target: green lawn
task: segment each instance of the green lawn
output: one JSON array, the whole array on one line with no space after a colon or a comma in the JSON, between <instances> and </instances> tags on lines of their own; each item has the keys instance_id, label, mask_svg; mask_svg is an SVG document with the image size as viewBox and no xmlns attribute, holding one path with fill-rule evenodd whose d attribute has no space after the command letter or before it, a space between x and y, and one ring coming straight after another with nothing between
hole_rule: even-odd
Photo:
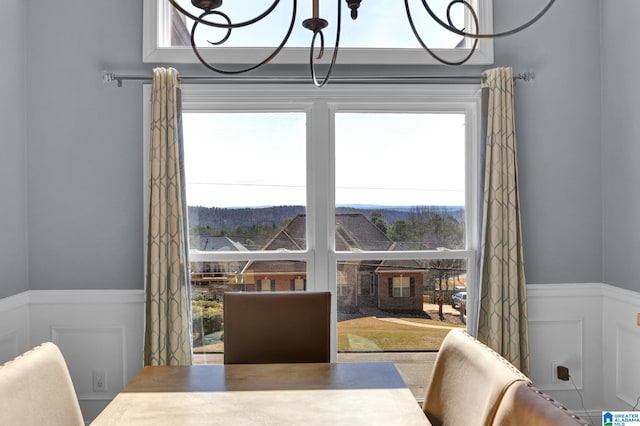
<instances>
[{"instance_id":1,"label":"green lawn","mask_svg":"<svg viewBox=\"0 0 640 426\"><path fill-rule=\"evenodd\" d=\"M338 352L376 351L389 351L438 350L442 341L450 329L464 327L463 325L449 324L438 321L424 319L410 318L402 319L415 325L404 324L371 317L338 322Z\"/></svg>"},{"instance_id":2,"label":"green lawn","mask_svg":"<svg viewBox=\"0 0 640 426\"><path fill-rule=\"evenodd\" d=\"M410 324L399 323L373 317L365 317L356 319L338 322L338 352L400 351L429 350L438 350L443 339L451 328L461 328L465 325L451 324L444 322L419 318L397 318ZM206 338L203 346L194 348L194 352L200 353L211 352L222 352L224 345L221 340Z\"/></svg>"}]
</instances>

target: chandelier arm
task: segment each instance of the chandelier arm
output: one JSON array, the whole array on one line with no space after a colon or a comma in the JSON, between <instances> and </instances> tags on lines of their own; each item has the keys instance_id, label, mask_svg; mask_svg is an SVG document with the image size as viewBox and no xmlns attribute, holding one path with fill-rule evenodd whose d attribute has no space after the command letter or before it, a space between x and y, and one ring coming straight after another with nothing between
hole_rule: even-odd
<instances>
[{"instance_id":1,"label":"chandelier arm","mask_svg":"<svg viewBox=\"0 0 640 426\"><path fill-rule=\"evenodd\" d=\"M192 27L191 34L191 44L193 52L202 64L207 68L215 72L226 75L232 75L245 73L256 69L268 63L277 56L286 44L292 33L297 13L297 1L293 0L292 14L288 30L285 36L277 48L267 57L259 63L243 69L237 70L224 70L216 67L207 62L200 53L195 43L195 33L197 25L202 22L198 20L195 21ZM220 14L220 12L210 11L202 13L204 15L213 14L214 12ZM229 32L232 28L228 28ZM229 37L227 36L223 42Z\"/></svg>"},{"instance_id":2,"label":"chandelier arm","mask_svg":"<svg viewBox=\"0 0 640 426\"><path fill-rule=\"evenodd\" d=\"M218 41L216 42L212 42L208 40L206 41L210 44L215 46L224 44L227 41L231 34L232 30L232 28L228 28L226 33L225 36ZM232 23L229 17L224 13L217 11L213 10L211 11L205 11L202 15L201 13L200 18L202 18L207 15L212 14L218 15L223 17L228 23ZM193 40L192 42L192 47L193 45ZM194 26L195 28L195 23Z\"/></svg>"},{"instance_id":3,"label":"chandelier arm","mask_svg":"<svg viewBox=\"0 0 640 426\"><path fill-rule=\"evenodd\" d=\"M474 54L479 40L476 37L468 54L464 58L459 61L449 61L437 55L433 50L428 47L420 35L416 27L410 12L409 0L405 0L405 8L410 26L417 40L424 50L437 61L445 65L457 66L466 63ZM477 32L479 26L479 21L477 15L471 7L470 12Z\"/></svg>"},{"instance_id":4,"label":"chandelier arm","mask_svg":"<svg viewBox=\"0 0 640 426\"><path fill-rule=\"evenodd\" d=\"M229 29L238 28L248 26L260 21L272 13L273 11L278 5L281 0L275 0L266 11L249 20L236 23L229 22L228 24L223 24L210 21L203 19L203 15L207 15L206 13L199 16L194 15L185 9L175 0L168 0L171 5L182 14L198 23L216 28ZM292 1L297 5L297 0Z\"/></svg>"},{"instance_id":5,"label":"chandelier arm","mask_svg":"<svg viewBox=\"0 0 640 426\"><path fill-rule=\"evenodd\" d=\"M452 25L450 18L448 24L435 14L428 4L428 0L421 0L424 7L434 21L447 30L453 33L466 37L478 39L484 39L497 38L512 35L521 31L529 27L542 18L553 5L556 0L549 0L545 7L535 16L521 25L510 30L496 33L469 33L459 29ZM452 4L456 3L460 3L469 9L473 9L473 6L465 0L452 0L448 7L448 11Z\"/></svg>"},{"instance_id":6,"label":"chandelier arm","mask_svg":"<svg viewBox=\"0 0 640 426\"><path fill-rule=\"evenodd\" d=\"M332 74L337 58L339 47L341 28L341 0L337 0L338 5L337 8L337 24L335 44L331 62L327 71L322 81L318 81L315 66L315 61L313 53L316 37L318 33L320 34L322 47L317 59L321 58L324 50L324 37L321 30L315 31L311 41L310 54L310 67L312 79L316 87L321 88L327 84Z\"/></svg>"}]
</instances>

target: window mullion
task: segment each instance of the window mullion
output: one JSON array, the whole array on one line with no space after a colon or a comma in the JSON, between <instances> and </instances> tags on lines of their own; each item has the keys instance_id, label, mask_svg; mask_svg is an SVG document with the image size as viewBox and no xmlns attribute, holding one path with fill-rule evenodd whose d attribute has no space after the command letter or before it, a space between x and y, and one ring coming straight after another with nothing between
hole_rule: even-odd
<instances>
[{"instance_id":1,"label":"window mullion","mask_svg":"<svg viewBox=\"0 0 640 426\"><path fill-rule=\"evenodd\" d=\"M309 118L307 146L307 168L308 172L307 183L308 190L307 209L307 237L309 252L312 254L308 266L308 290L323 291L331 291L333 295L331 311L332 330L331 347L331 361L335 362L337 358L337 320L335 256L333 255L334 225L333 191L330 189L333 182L333 168L331 158L330 113L326 102L318 101L313 103Z\"/></svg>"},{"instance_id":2,"label":"window mullion","mask_svg":"<svg viewBox=\"0 0 640 426\"><path fill-rule=\"evenodd\" d=\"M314 102L310 117L310 124L308 128L307 162L308 176L308 209L309 249L313 254L313 282L309 288L319 291L332 290L335 286L331 284L335 279L331 271L329 254L332 250L332 222L333 209L330 201L331 197L330 184L330 159L328 130L329 126L329 113L325 102Z\"/></svg>"}]
</instances>

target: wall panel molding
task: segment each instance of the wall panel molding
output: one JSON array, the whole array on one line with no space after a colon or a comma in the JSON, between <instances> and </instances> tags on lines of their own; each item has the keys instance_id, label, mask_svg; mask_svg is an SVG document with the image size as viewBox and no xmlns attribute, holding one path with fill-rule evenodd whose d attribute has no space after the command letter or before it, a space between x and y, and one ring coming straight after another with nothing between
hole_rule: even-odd
<instances>
[{"instance_id":1,"label":"wall panel molding","mask_svg":"<svg viewBox=\"0 0 640 426\"><path fill-rule=\"evenodd\" d=\"M531 372L531 379L535 385L579 414L602 410L602 312L603 285L599 283L570 283L568 284L535 284L527 286L529 321L529 337ZM555 367L559 364L569 367L571 381L561 381L556 378Z\"/></svg>"},{"instance_id":2,"label":"wall panel molding","mask_svg":"<svg viewBox=\"0 0 640 426\"><path fill-rule=\"evenodd\" d=\"M582 319L556 319L552 320L529 320L529 326L530 340L537 342L544 340L555 342L551 351L546 345L532 344L530 348L530 356L535 362L532 368L531 377L537 387L543 391L558 390L569 390L574 389L574 385L579 389L583 389L584 342L583 344L584 323ZM558 364L569 368L573 382L557 380L555 370Z\"/></svg>"},{"instance_id":3,"label":"wall panel molding","mask_svg":"<svg viewBox=\"0 0 640 426\"><path fill-rule=\"evenodd\" d=\"M26 350L30 349L30 322L28 296L24 293L15 295L0 299L0 364L12 359Z\"/></svg>"},{"instance_id":4,"label":"wall panel molding","mask_svg":"<svg viewBox=\"0 0 640 426\"><path fill-rule=\"evenodd\" d=\"M85 419L92 420L108 403L135 375L143 366L144 303L144 290L58 290L46 291L38 290L27 292L26 296L30 322L29 333L30 345L34 346L45 341L53 341L58 345L65 356ZM103 371L106 375L106 391L93 391L93 371Z\"/></svg>"},{"instance_id":5,"label":"wall panel molding","mask_svg":"<svg viewBox=\"0 0 640 426\"><path fill-rule=\"evenodd\" d=\"M631 410L640 396L640 371L637 366L640 358L640 327L638 323L638 316L640 312L640 293L625 289L608 285L603 285L603 328L602 339L603 361L603 383L601 384L604 408L608 410Z\"/></svg>"},{"instance_id":6,"label":"wall panel molding","mask_svg":"<svg viewBox=\"0 0 640 426\"><path fill-rule=\"evenodd\" d=\"M637 383L640 383L640 371L638 368L640 349L640 327L633 328L627 325L618 325L615 332L615 355L616 353L615 375L616 397L633 407L640 396L640 388Z\"/></svg>"},{"instance_id":7,"label":"wall panel molding","mask_svg":"<svg viewBox=\"0 0 640 426\"><path fill-rule=\"evenodd\" d=\"M59 346L66 359L73 359L74 363L68 362L68 367L72 377L81 378L73 383L79 400L111 400L128 382L125 372L126 357L125 325L120 326L84 327L66 327L52 326L51 331L51 340ZM106 388L105 392L93 390L93 371L106 373Z\"/></svg>"}]
</instances>

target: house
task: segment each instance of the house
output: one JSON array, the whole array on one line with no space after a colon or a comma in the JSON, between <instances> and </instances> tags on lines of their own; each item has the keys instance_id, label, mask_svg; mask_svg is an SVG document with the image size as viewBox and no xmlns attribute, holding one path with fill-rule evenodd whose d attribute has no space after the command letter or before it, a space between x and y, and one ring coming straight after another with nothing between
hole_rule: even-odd
<instances>
[{"instance_id":1,"label":"house","mask_svg":"<svg viewBox=\"0 0 640 426\"><path fill-rule=\"evenodd\" d=\"M341 263L337 270L337 302L340 313L357 310L361 307L375 307L383 310L411 312L422 312L425 268L416 261L387 261L374 260L357 262ZM300 291L306 289L306 266L303 262L287 261L249 261L242 272L246 291ZM335 214L336 228L335 233L336 247L337 251L358 251L393 250L398 246L391 239L362 214ZM263 250L299 250L303 248L299 242L304 241L306 233L306 215L300 214L294 218L265 246Z\"/></svg>"},{"instance_id":2,"label":"house","mask_svg":"<svg viewBox=\"0 0 640 426\"><path fill-rule=\"evenodd\" d=\"M243 262L222 262L200 261L192 261L190 266L191 274L191 279L193 284L203 284L206 282L232 282L237 281L237 275L242 270ZM195 255L215 251L248 251L241 243L232 240L226 236L214 236L198 235L190 238L189 247L191 253Z\"/></svg>"},{"instance_id":3,"label":"house","mask_svg":"<svg viewBox=\"0 0 640 426\"><path fill-rule=\"evenodd\" d=\"M53 338L62 344L87 419L109 400L140 368L144 312L144 237L142 89L136 82L119 88L101 83L102 69L148 75L153 65L141 62L143 2L120 0L106 2L46 1L4 0L0 12L0 56L3 67L0 92L0 360L6 360L34 344ZM640 37L636 17L640 15L640 1L560 0L541 21L520 34L494 41L494 65L513 67L516 72L535 71L534 81L516 83L516 114L524 247L528 288L532 374L535 383L576 411L629 410L640 393L640 374L636 368L640 346L637 315L640 310L640 221L639 175L637 161L640 156L637 91L640 57L633 50ZM366 73L398 72L408 75L450 73L479 74L487 66L471 65L460 68L385 65ZM527 7L512 7L510 1L494 1L495 28L507 28L525 19L519 13L536 12ZM552 381L552 364L567 362L580 395L570 383ZM109 370L107 393L92 393L91 368ZM202 72L200 65L175 64L184 74ZM357 73L359 66L337 67L336 73ZM282 71L282 65L261 70L268 75Z\"/></svg>"},{"instance_id":4,"label":"house","mask_svg":"<svg viewBox=\"0 0 640 426\"><path fill-rule=\"evenodd\" d=\"M206 298L219 300L222 296L224 289L237 289L241 283L239 274L246 262L230 261L192 261L190 263L190 275L193 293L203 294ZM197 235L190 238L189 245L191 257L214 251L248 251L241 243L232 240L226 236Z\"/></svg>"}]
</instances>

